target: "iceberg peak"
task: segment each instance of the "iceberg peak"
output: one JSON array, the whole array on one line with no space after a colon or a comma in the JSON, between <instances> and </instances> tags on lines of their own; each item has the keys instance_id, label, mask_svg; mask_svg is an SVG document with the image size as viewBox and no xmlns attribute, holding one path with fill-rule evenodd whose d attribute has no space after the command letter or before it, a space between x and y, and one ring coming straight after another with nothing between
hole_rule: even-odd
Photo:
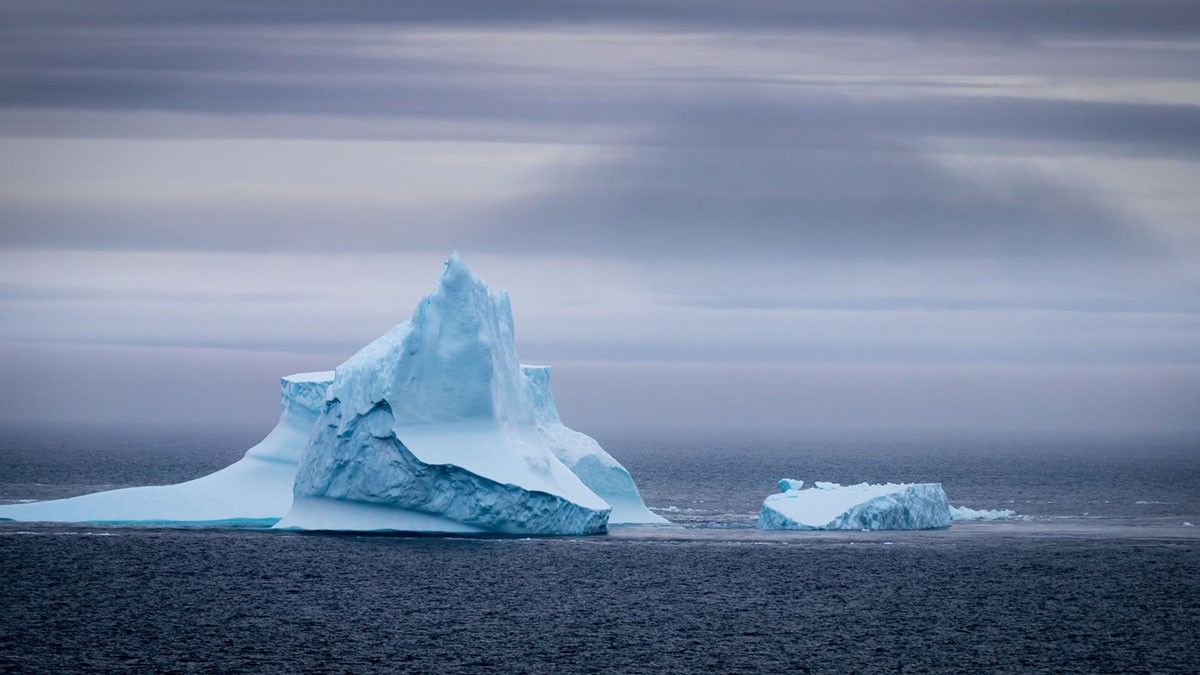
<instances>
[{"instance_id":1,"label":"iceberg peak","mask_svg":"<svg viewBox=\"0 0 1200 675\"><path fill-rule=\"evenodd\" d=\"M481 424L530 424L533 419L533 407L517 359L511 305L507 293L496 293L467 267L461 256L454 252L446 261L435 289L421 301L411 318L371 343L337 368L334 386L329 389L328 398L340 400L358 414L364 414L381 401L387 401L397 425L472 421Z\"/></svg>"}]
</instances>

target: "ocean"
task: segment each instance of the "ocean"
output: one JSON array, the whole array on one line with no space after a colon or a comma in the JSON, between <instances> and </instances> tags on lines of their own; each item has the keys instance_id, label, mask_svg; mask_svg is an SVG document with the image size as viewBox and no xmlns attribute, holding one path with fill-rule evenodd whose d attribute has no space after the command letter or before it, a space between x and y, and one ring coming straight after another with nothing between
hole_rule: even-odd
<instances>
[{"instance_id":1,"label":"ocean","mask_svg":"<svg viewBox=\"0 0 1200 675\"><path fill-rule=\"evenodd\" d=\"M1200 515L1200 439L1193 436L830 432L777 433L615 432L594 434L634 475L648 504L678 526L615 528L606 536L561 538L471 538L319 535L232 529L146 528L0 523L0 669L27 672L128 671L378 672L812 672L949 671L1200 672L1200 553ZM47 499L124 486L178 482L231 463L266 430L25 426L0 428L0 500ZM758 506L780 477L836 481L941 481L953 505L1016 510L1016 521L956 524L948 530L921 532L769 533L754 529Z\"/></svg>"}]
</instances>

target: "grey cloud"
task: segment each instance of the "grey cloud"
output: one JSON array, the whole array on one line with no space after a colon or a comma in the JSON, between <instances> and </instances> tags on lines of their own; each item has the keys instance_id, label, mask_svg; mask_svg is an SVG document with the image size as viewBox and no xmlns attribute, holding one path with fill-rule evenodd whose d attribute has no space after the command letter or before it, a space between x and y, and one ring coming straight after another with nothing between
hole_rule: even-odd
<instances>
[{"instance_id":1,"label":"grey cloud","mask_svg":"<svg viewBox=\"0 0 1200 675\"><path fill-rule=\"evenodd\" d=\"M763 0L729 3L718 0L626 0L600 3L527 0L499 3L482 0L451 0L435 3L350 2L330 3L308 0L245 3L234 0L196 0L177 2L133 2L77 3L30 1L6 3L6 18L35 24L122 25L354 25L497 26L585 24L599 23L660 28L786 30L790 29L925 32L949 32L1020 37L1032 35L1190 35L1200 31L1200 13L1194 3L1176 0L1093 0L1084 4L1067 0L1011 0L985 3L948 0L920 0L902 3L874 0L849 4L837 2L785 3Z\"/></svg>"},{"instance_id":2,"label":"grey cloud","mask_svg":"<svg viewBox=\"0 0 1200 675\"><path fill-rule=\"evenodd\" d=\"M344 203L295 205L254 202L167 204L11 203L0 206L0 215L8 224L0 235L0 243L14 246L116 249L303 250L439 250L464 246L475 250L556 252L632 256L756 255L770 257L925 257L966 256L1041 258L1063 255L1094 257L1143 257L1159 253L1156 243L1101 197L1047 176L1013 169L982 184L946 169L917 149L919 110L909 104L877 105L822 95L803 99L757 98L733 103L724 98L696 98L688 109L643 118L650 131L628 140L621 157L582 168L559 169L547 192L486 213L417 212L394 206ZM1064 135L1089 125L1070 116L1081 106L1030 106L1051 113ZM1168 108L1163 114L1164 127L1182 134L1192 126L1200 139L1200 123ZM1101 135L1132 111L1127 106L1099 106L1115 116L1090 124L1091 132ZM961 118L979 119L986 107L959 107ZM942 111L931 113L930 127L951 119Z\"/></svg>"},{"instance_id":3,"label":"grey cloud","mask_svg":"<svg viewBox=\"0 0 1200 675\"><path fill-rule=\"evenodd\" d=\"M959 312L1032 311L1092 313L1101 314L1169 314L1198 315L1200 311L1191 298L1121 299L1091 297L1051 300L1032 298L994 299L989 298L921 295L905 296L842 297L823 300L792 296L743 293L710 293L699 295L683 295L670 298L674 303L681 306L721 310L816 311L914 311Z\"/></svg>"},{"instance_id":4,"label":"grey cloud","mask_svg":"<svg viewBox=\"0 0 1200 675\"><path fill-rule=\"evenodd\" d=\"M189 339L123 336L119 335L105 336L51 337L41 336L28 338L0 335L0 345L56 345L80 347L124 347L178 349L196 349L247 352L268 352L276 354L310 354L327 356L327 368L331 368L353 353L360 346L346 341L330 340L294 340L281 339L261 340L239 339Z\"/></svg>"},{"instance_id":5,"label":"grey cloud","mask_svg":"<svg viewBox=\"0 0 1200 675\"><path fill-rule=\"evenodd\" d=\"M317 41L304 34L267 35L235 31L225 34L162 35L150 40L113 35L85 36L60 46L52 36L15 36L0 52L0 106L12 110L163 111L200 114L346 116L379 119L521 125L529 138L563 138L562 128L576 129L576 141L597 141L595 133L579 138L580 125L621 129L637 128L648 117L694 114L695 103L719 96L760 98L767 92L796 104L778 108L785 122L824 123L829 117L857 116L861 124L915 136L939 136L1117 145L1148 155L1194 152L1200 143L1200 113L1196 106L1155 103L1075 101L952 94L971 85L920 85L913 96L911 78L896 78L887 85L910 96L873 98L867 106L847 107L837 79L817 87L812 79L782 82L749 74L717 81L701 72L636 77L630 72L605 74L556 68L551 61L542 67L491 64L479 59L421 58L406 54L365 55L368 38L343 35ZM1190 75L1200 64L1200 53L1183 52L1150 58L1153 64L1178 64ZM260 123L263 134L271 135L272 120ZM321 136L321 122L315 121L310 133ZM777 141L772 125L762 131ZM402 123L392 133L409 133Z\"/></svg>"},{"instance_id":6,"label":"grey cloud","mask_svg":"<svg viewBox=\"0 0 1200 675\"><path fill-rule=\"evenodd\" d=\"M948 171L902 141L903 137L857 113L858 107L847 103L844 116L827 115L816 125L799 109L759 102L698 110L696 115L660 121L661 138L653 138L617 160L566 173L555 190L513 208L470 238L490 246L540 250L565 249L636 257L669 254L687 257L745 255L768 258L968 256L1038 258L1067 255L1128 257L1153 253L1155 244L1095 197L1060 184L1051 178L1013 171L985 185Z\"/></svg>"},{"instance_id":7,"label":"grey cloud","mask_svg":"<svg viewBox=\"0 0 1200 675\"><path fill-rule=\"evenodd\" d=\"M824 364L946 364L999 363L1049 366L1069 364L1076 365L1200 365L1200 351L1192 343L1183 343L1173 335L1136 344L1126 344L1114 339L1086 343L1044 340L1016 355L1011 346L974 344L952 340L928 340L926 344L909 343L882 348L873 336L842 336L830 340L798 339L791 345L757 342L751 339L717 349L710 344L691 344L679 340L631 344L575 341L569 344L550 344L534 341L522 345L521 352L535 357L537 362L587 361L621 363Z\"/></svg>"},{"instance_id":8,"label":"grey cloud","mask_svg":"<svg viewBox=\"0 0 1200 675\"><path fill-rule=\"evenodd\" d=\"M221 293L144 289L110 289L75 286L44 286L9 284L0 284L0 301L42 301L46 300L81 301L113 300L124 301L199 302L226 304L287 303L302 302L311 298L308 294L299 293L267 292L243 292Z\"/></svg>"},{"instance_id":9,"label":"grey cloud","mask_svg":"<svg viewBox=\"0 0 1200 675\"><path fill-rule=\"evenodd\" d=\"M453 139L499 137L561 142L613 142L657 119L703 115L712 100L779 98L790 103L758 118L764 143L786 143L791 124L823 125L853 114L856 124L913 140L950 137L999 144L1015 141L1083 145L1085 151L1188 157L1200 147L1200 112L1196 106L1138 102L1088 102L970 94L977 84L913 80L929 70L888 70L929 41L912 42L911 31L959 30L1004 35L1006 41L975 59L958 59L978 37L952 42L932 71L981 76L1047 74L1060 77L1136 75L1193 80L1200 65L1200 50L1140 45L1115 48L1110 40L1146 29L1155 39L1175 39L1200 25L1200 13L1178 3L951 2L844 4L724 3L348 3L6 3L0 31L0 128L15 135L139 134L136 123L109 132L101 122L53 124L54 112L151 113L210 116L222 120L176 124L179 136L195 136L197 123L219 137L238 119L235 135L335 137L365 133L368 137ZM703 67L640 68L635 61L608 70L559 65L552 56L553 44L529 47L547 52L545 59L506 60L503 45L492 60L485 31L529 29L541 36L559 36L604 21L618 22L626 36L654 43L655 31L703 29L718 57ZM839 36L860 39L870 31L887 29L894 34L824 53L818 43L812 50L832 64L863 61L886 76L869 87L893 93L847 106L846 80L772 76L753 67L731 73L719 68L721 49L754 44L768 29L842 31ZM412 43L426 25L454 26L472 49L422 49ZM1012 31L1051 37L1059 30L1095 37L1096 44L1068 48L1012 42ZM799 56L769 43L755 47L784 67ZM311 118L301 131L279 128L280 115ZM640 142L670 143L672 138L661 130ZM162 125L146 125L146 135L162 134ZM857 136L841 136L840 144L856 143ZM347 124L349 117L372 129Z\"/></svg>"},{"instance_id":10,"label":"grey cloud","mask_svg":"<svg viewBox=\"0 0 1200 675\"><path fill-rule=\"evenodd\" d=\"M0 232L0 245L16 248L47 249L155 251L189 250L253 252L306 252L445 251L463 242L461 231L449 223L445 214L415 212L400 206L362 205L345 202L298 205L264 200L252 203L242 200L195 202L180 204L143 203L132 197L122 204L64 203L46 205L0 204L0 219L6 224Z\"/></svg>"}]
</instances>

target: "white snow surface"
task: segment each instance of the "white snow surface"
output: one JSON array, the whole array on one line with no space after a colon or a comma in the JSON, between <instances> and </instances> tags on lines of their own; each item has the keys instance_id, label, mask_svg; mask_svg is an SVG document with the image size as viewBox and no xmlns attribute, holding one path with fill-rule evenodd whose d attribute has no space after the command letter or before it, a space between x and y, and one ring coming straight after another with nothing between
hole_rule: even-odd
<instances>
[{"instance_id":1,"label":"white snow surface","mask_svg":"<svg viewBox=\"0 0 1200 675\"><path fill-rule=\"evenodd\" d=\"M771 530L866 530L931 529L948 527L951 523L950 508L941 485L936 483L916 484L861 484L845 486L827 482L818 482L810 489L790 489L794 485L802 485L802 481L784 479L779 482L783 492L767 496L760 511L759 528Z\"/></svg>"},{"instance_id":2,"label":"white snow surface","mask_svg":"<svg viewBox=\"0 0 1200 675\"><path fill-rule=\"evenodd\" d=\"M972 509L968 507L958 506L951 506L950 510L952 521L985 521L1011 519L1016 518L1016 512L1006 509Z\"/></svg>"},{"instance_id":3,"label":"white snow surface","mask_svg":"<svg viewBox=\"0 0 1200 675\"><path fill-rule=\"evenodd\" d=\"M324 401L324 391L332 379L333 372L296 374L281 379L282 414L277 426L259 443L248 450L241 460L212 474L176 485L135 487L89 494L65 499L18 504L0 505L0 518L22 521L82 522L120 524L213 524L267 526L279 519L292 505L292 486L300 458Z\"/></svg>"},{"instance_id":4,"label":"white snow surface","mask_svg":"<svg viewBox=\"0 0 1200 675\"><path fill-rule=\"evenodd\" d=\"M381 529L378 515L358 520L345 504L330 507L331 500L435 516L414 527L419 532L461 531L465 527L483 531L528 534L584 534L604 532L611 508L554 454L537 423L538 410L529 382L517 359L511 308L507 294L494 292L471 272L456 253L446 263L436 289L421 301L412 317L362 349L336 369L334 381L326 393L325 406L301 460L294 487L296 505L277 526L304 529ZM397 522L415 522L415 518L396 516Z\"/></svg>"}]
</instances>

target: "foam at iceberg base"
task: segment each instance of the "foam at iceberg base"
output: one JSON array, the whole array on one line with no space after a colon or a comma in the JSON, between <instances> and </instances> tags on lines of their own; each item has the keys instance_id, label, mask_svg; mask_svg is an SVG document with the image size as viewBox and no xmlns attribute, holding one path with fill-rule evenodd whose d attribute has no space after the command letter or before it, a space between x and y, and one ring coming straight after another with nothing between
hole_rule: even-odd
<instances>
[{"instance_id":1,"label":"foam at iceberg base","mask_svg":"<svg viewBox=\"0 0 1200 675\"><path fill-rule=\"evenodd\" d=\"M914 484L861 484L846 486L818 481L812 489L801 489L802 481L785 479L779 482L783 492L770 495L764 500L759 517L759 528L770 530L900 530L945 528L951 525L951 511L942 486L936 483Z\"/></svg>"},{"instance_id":2,"label":"foam at iceberg base","mask_svg":"<svg viewBox=\"0 0 1200 675\"><path fill-rule=\"evenodd\" d=\"M552 452L538 426L538 413L530 382L517 360L511 309L507 293L495 294L455 255L449 259L435 290L421 302L411 318L360 350L338 368L296 476L292 509L275 527L335 530L394 530L424 532L493 532L517 534L589 534L605 532L611 508Z\"/></svg>"},{"instance_id":3,"label":"foam at iceberg base","mask_svg":"<svg viewBox=\"0 0 1200 675\"><path fill-rule=\"evenodd\" d=\"M292 502L292 488L300 457L307 444L311 430L323 405L325 390L332 380L333 372L287 375L281 382L282 414L276 427L259 443L247 451L242 459L223 469L203 477L173 485L134 487L89 494L71 498L31 503L0 505L0 518L23 521L80 522L119 524L209 524L269 526L287 512Z\"/></svg>"}]
</instances>

